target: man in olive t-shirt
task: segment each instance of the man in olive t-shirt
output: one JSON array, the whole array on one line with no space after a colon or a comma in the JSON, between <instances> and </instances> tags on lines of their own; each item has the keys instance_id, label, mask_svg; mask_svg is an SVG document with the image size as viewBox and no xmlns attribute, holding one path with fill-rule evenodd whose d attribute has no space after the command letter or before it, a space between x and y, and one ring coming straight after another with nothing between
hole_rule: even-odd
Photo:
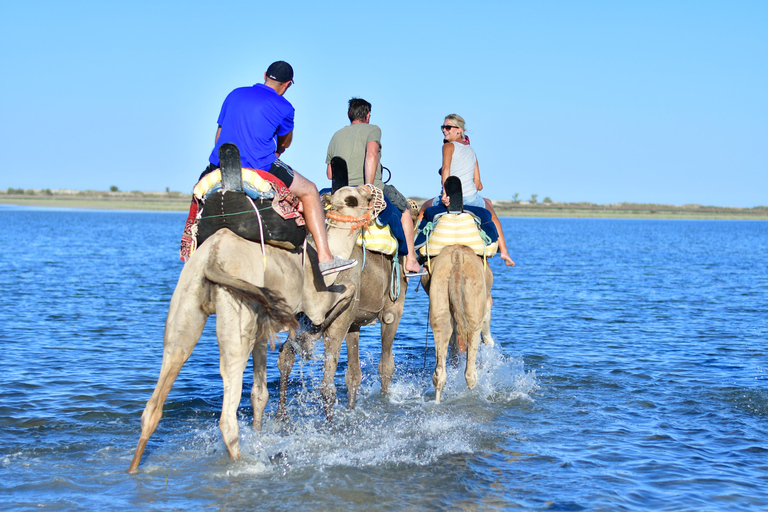
<instances>
[{"instance_id":1,"label":"man in olive t-shirt","mask_svg":"<svg viewBox=\"0 0 768 512\"><path fill-rule=\"evenodd\" d=\"M404 196L394 187L382 182L380 158L381 152L381 131L378 126L370 124L371 103L359 98L352 98L349 102L348 114L351 124L341 129L334 134L329 144L326 161L328 178L332 180L331 158L340 157L346 161L348 170L348 185L353 186L371 184L382 189L388 200L401 211L401 221L408 251L404 265L407 273L418 274L423 270L417 260L414 248L414 227L409 204Z\"/></svg>"}]
</instances>

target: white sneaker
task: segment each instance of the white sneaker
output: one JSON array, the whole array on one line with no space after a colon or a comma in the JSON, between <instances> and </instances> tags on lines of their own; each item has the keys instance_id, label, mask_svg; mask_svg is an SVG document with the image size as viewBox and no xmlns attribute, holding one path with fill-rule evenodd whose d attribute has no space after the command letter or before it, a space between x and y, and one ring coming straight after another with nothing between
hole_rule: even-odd
<instances>
[{"instance_id":1,"label":"white sneaker","mask_svg":"<svg viewBox=\"0 0 768 512\"><path fill-rule=\"evenodd\" d=\"M358 261L354 259L349 259L349 260L341 258L338 256L334 255L332 261L328 262L320 262L319 267L322 275L326 275L339 272L353 267L357 265Z\"/></svg>"}]
</instances>

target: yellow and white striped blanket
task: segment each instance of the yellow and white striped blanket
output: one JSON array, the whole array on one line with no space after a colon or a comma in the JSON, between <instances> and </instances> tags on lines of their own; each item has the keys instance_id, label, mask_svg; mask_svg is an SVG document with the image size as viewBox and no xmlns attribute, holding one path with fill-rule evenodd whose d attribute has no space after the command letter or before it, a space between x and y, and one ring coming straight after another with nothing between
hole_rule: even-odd
<instances>
[{"instance_id":1,"label":"yellow and white striped blanket","mask_svg":"<svg viewBox=\"0 0 768 512\"><path fill-rule=\"evenodd\" d=\"M433 229L427 238L427 243L417 250L421 256L433 257L440 253L442 249L451 245L463 245L469 247L478 255L488 257L495 255L498 249L498 242L494 241L487 246L481 236L475 218L470 214L465 212L460 214L446 214L441 216L434 225Z\"/></svg>"},{"instance_id":2,"label":"yellow and white striped blanket","mask_svg":"<svg viewBox=\"0 0 768 512\"><path fill-rule=\"evenodd\" d=\"M382 253L386 255L395 255L398 250L398 243L396 239L392 234L389 226L380 226L374 219L369 225L365 227L357 241L357 245L374 252Z\"/></svg>"}]
</instances>

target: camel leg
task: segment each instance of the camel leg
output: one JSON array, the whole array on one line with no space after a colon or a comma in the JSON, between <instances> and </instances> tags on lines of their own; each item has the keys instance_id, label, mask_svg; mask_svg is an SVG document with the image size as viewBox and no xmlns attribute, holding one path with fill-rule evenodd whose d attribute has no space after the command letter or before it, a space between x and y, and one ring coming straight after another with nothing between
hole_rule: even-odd
<instances>
[{"instance_id":1,"label":"camel leg","mask_svg":"<svg viewBox=\"0 0 768 512\"><path fill-rule=\"evenodd\" d=\"M447 307L436 307L434 306L438 301L433 298L439 296L433 288L433 294L430 303L430 311L431 325L435 342L436 366L432 379L435 390L435 402L440 404L441 394L447 378L446 367L446 362L448 347L452 334L447 327L451 325L450 312ZM445 296L447 300L447 290Z\"/></svg>"},{"instance_id":2,"label":"camel leg","mask_svg":"<svg viewBox=\"0 0 768 512\"><path fill-rule=\"evenodd\" d=\"M249 335L252 330L248 327L253 325L254 316L245 310L246 306L235 304L229 301L226 307L217 307L217 335L220 352L220 372L223 382L223 399L222 410L219 425L225 444L232 459L240 459L239 438L239 428L237 422L237 411L242 395L243 374L250 354L254 349L254 342Z\"/></svg>"},{"instance_id":3,"label":"camel leg","mask_svg":"<svg viewBox=\"0 0 768 512\"><path fill-rule=\"evenodd\" d=\"M467 363L465 371L465 378L469 389L473 389L477 382L476 359L481 331L479 327L473 334L467 348Z\"/></svg>"},{"instance_id":4,"label":"camel leg","mask_svg":"<svg viewBox=\"0 0 768 512\"><path fill-rule=\"evenodd\" d=\"M348 332L346 337L347 355L348 355L347 368L345 375L345 382L348 394L348 409L355 409L357 393L361 384L362 376L359 354L359 328Z\"/></svg>"},{"instance_id":5,"label":"camel leg","mask_svg":"<svg viewBox=\"0 0 768 512\"><path fill-rule=\"evenodd\" d=\"M483 319L482 328L482 343L490 347L494 347L495 343L490 331L491 315L491 296L489 293L486 303L486 307L485 314Z\"/></svg>"},{"instance_id":6,"label":"camel leg","mask_svg":"<svg viewBox=\"0 0 768 512\"><path fill-rule=\"evenodd\" d=\"M295 362L296 354L289 339L280 348L278 359L278 366L280 373L280 387L278 411L277 410L276 417L284 421L288 420L287 407L287 390L288 380Z\"/></svg>"},{"instance_id":7,"label":"camel leg","mask_svg":"<svg viewBox=\"0 0 768 512\"><path fill-rule=\"evenodd\" d=\"M200 337L208 316L201 311L197 303L192 304L184 301L188 297L193 297L194 293L181 292L172 297L171 305L165 329L163 357L158 381L151 397L147 403L141 417L141 424L142 430L135 454L128 470L129 473L136 473L142 456L149 438L155 430L162 416L164 403L183 365L187 361Z\"/></svg>"},{"instance_id":8,"label":"camel leg","mask_svg":"<svg viewBox=\"0 0 768 512\"><path fill-rule=\"evenodd\" d=\"M331 421L333 417L333 409L336 399L335 375L339 360L341 344L344 336L337 336L332 333L333 329L329 328L324 335L324 371L323 380L321 386L321 392L323 404L328 421Z\"/></svg>"},{"instance_id":9,"label":"camel leg","mask_svg":"<svg viewBox=\"0 0 768 512\"><path fill-rule=\"evenodd\" d=\"M493 274L490 267L485 267L485 285L487 296L485 313L483 320L482 333L483 343L491 347L496 346L490 331L492 302L493 302L491 291L493 283Z\"/></svg>"},{"instance_id":10,"label":"camel leg","mask_svg":"<svg viewBox=\"0 0 768 512\"><path fill-rule=\"evenodd\" d=\"M253 369L254 379L250 397L253 411L253 428L258 431L261 431L263 413L266 407L268 400L267 375L267 340L257 340L257 341L252 353L253 357Z\"/></svg>"},{"instance_id":11,"label":"camel leg","mask_svg":"<svg viewBox=\"0 0 768 512\"><path fill-rule=\"evenodd\" d=\"M464 341L459 336L456 322L452 315L449 315L451 319L450 324L451 334L450 334L448 354L447 356L450 366L454 367L458 366L460 355L466 352L466 347Z\"/></svg>"},{"instance_id":12,"label":"camel leg","mask_svg":"<svg viewBox=\"0 0 768 512\"><path fill-rule=\"evenodd\" d=\"M378 366L382 393L388 394L395 366L393 352L393 343L402 313L402 303L399 309L399 315L395 314L393 319L387 318L393 314L387 310L381 317L381 358ZM385 322L390 319L390 323Z\"/></svg>"}]
</instances>

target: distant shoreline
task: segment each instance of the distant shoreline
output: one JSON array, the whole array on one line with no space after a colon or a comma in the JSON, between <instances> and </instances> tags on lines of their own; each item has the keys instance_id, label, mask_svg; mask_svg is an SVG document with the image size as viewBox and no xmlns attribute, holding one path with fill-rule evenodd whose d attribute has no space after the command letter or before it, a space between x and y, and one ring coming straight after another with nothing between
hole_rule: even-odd
<instances>
[{"instance_id":1,"label":"distant shoreline","mask_svg":"<svg viewBox=\"0 0 768 512\"><path fill-rule=\"evenodd\" d=\"M529 202L493 201L494 207L499 216L514 217L616 218L657 219L711 219L734 220L768 220L768 207L763 206L747 208L688 205L681 206L649 204L623 203L604 205L589 203L564 203L554 202L533 204ZM82 209L170 211L185 212L189 210L191 195L177 192L107 192L89 191L81 192L73 191L63 194L48 191L46 194L14 194L0 193L0 204L34 207L48 207ZM420 204L425 198L413 198Z\"/></svg>"}]
</instances>

